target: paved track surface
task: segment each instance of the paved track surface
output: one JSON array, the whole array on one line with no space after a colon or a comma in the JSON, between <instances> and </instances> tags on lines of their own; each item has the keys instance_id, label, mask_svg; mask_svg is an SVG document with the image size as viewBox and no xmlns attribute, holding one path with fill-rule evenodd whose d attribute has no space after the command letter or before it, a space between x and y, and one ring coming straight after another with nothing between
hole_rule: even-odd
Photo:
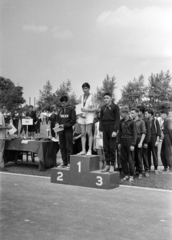
<instances>
[{"instance_id":1,"label":"paved track surface","mask_svg":"<svg viewBox=\"0 0 172 240\"><path fill-rule=\"evenodd\" d=\"M139 188L120 187L112 190L100 190L67 185L51 184L49 178L0 173L0 191L1 203L0 208L1 234L0 239L5 240L80 240L96 240L110 240L114 239L119 240L172 240L172 191L139 189Z\"/></svg>"}]
</instances>

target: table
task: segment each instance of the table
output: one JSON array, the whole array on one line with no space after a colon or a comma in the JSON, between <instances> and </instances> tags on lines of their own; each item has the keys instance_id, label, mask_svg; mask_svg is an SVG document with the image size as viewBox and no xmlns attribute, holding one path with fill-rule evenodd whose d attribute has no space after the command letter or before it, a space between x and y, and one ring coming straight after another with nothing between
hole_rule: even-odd
<instances>
[{"instance_id":1,"label":"table","mask_svg":"<svg viewBox=\"0 0 172 240\"><path fill-rule=\"evenodd\" d=\"M13 140L6 139L5 144L4 159L5 163L11 161L16 161L19 152L29 152L36 153L38 154L39 162L39 171L44 171L46 167L51 167L56 166L56 155L59 149L59 144L58 142L54 142L50 140L36 140L30 141L26 144L24 144L22 143L22 139L11 139Z\"/></svg>"}]
</instances>

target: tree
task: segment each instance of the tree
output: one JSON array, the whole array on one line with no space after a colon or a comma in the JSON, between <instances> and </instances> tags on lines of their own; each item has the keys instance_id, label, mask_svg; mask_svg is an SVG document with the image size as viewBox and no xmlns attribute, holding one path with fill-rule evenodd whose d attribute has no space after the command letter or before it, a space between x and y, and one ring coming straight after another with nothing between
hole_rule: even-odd
<instances>
[{"instance_id":1,"label":"tree","mask_svg":"<svg viewBox=\"0 0 172 240\"><path fill-rule=\"evenodd\" d=\"M138 79L134 78L131 82L130 80L127 85L123 87L122 92L122 96L118 103L124 105L128 105L130 107L138 104L143 103L145 95L147 88L144 84L144 76L142 75L140 75Z\"/></svg>"},{"instance_id":2,"label":"tree","mask_svg":"<svg viewBox=\"0 0 172 240\"><path fill-rule=\"evenodd\" d=\"M52 91L52 86L49 80L48 80L44 86L43 85L43 90L40 90L39 93L40 94L39 99L37 102L38 106L38 109L40 109L48 111L52 111L54 102L54 97Z\"/></svg>"},{"instance_id":3,"label":"tree","mask_svg":"<svg viewBox=\"0 0 172 240\"><path fill-rule=\"evenodd\" d=\"M115 101L115 96L116 82L116 78L113 76L111 79L108 74L107 74L105 79L103 80L102 85L104 86L100 87L97 87L97 91L95 95L95 97L97 104L100 104L100 106L103 100L103 97L104 93L108 92L112 94L113 101L114 99Z\"/></svg>"},{"instance_id":4,"label":"tree","mask_svg":"<svg viewBox=\"0 0 172 240\"><path fill-rule=\"evenodd\" d=\"M71 93L72 89L72 85L70 80L68 79L67 81L62 83L59 87L54 94L54 103L56 106L60 106L60 98L65 95L66 96L67 96L69 100L69 104L72 104L70 105L75 106L77 103L77 98L75 94L76 93Z\"/></svg>"},{"instance_id":5,"label":"tree","mask_svg":"<svg viewBox=\"0 0 172 240\"><path fill-rule=\"evenodd\" d=\"M15 86L15 84L9 79L5 79L4 77L0 77L0 101L1 105L5 105L6 107L9 111L14 111L12 110L16 109L22 105L25 101L25 100L22 95L23 95L23 87L19 86Z\"/></svg>"},{"instance_id":6,"label":"tree","mask_svg":"<svg viewBox=\"0 0 172 240\"><path fill-rule=\"evenodd\" d=\"M155 108L158 109L162 102L166 102L167 103L171 101L172 101L172 86L170 85L171 83L172 78L168 70L165 74L162 70L159 74L151 74L151 75L148 79L149 82L148 87L148 92L147 96L151 105Z\"/></svg>"}]
</instances>

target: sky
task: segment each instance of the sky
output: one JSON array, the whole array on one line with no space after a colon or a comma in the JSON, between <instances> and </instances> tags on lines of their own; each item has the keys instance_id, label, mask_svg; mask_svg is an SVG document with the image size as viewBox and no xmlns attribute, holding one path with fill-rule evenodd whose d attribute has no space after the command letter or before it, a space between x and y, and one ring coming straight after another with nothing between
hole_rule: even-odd
<instances>
[{"instance_id":1,"label":"sky","mask_svg":"<svg viewBox=\"0 0 172 240\"><path fill-rule=\"evenodd\" d=\"M146 82L151 73L169 70L172 74L172 0L146 0L142 1L134 0L14 0L0 0L0 76L11 79L15 84L23 87L24 97L29 104L29 96L34 104L34 98L39 99L39 90L42 90L47 80L49 80L55 91L63 81L71 80L73 92L79 97L82 93L81 87L84 82L88 82L91 86L91 92L94 93L97 87L102 86L102 81L107 75L116 77L117 87L115 94L118 101L121 96L121 90L127 83L143 74Z\"/></svg>"}]
</instances>

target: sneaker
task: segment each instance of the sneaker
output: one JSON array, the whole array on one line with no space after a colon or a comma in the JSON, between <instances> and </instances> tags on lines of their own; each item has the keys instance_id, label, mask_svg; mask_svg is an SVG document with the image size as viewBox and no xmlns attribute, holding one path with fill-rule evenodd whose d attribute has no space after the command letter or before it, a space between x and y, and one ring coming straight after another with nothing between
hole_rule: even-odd
<instances>
[{"instance_id":1,"label":"sneaker","mask_svg":"<svg viewBox=\"0 0 172 240\"><path fill-rule=\"evenodd\" d=\"M148 171L145 171L145 177L149 177L149 175Z\"/></svg>"},{"instance_id":2,"label":"sneaker","mask_svg":"<svg viewBox=\"0 0 172 240\"><path fill-rule=\"evenodd\" d=\"M130 176L128 181L130 182L130 183L134 181L134 180L133 176Z\"/></svg>"},{"instance_id":3,"label":"sneaker","mask_svg":"<svg viewBox=\"0 0 172 240\"><path fill-rule=\"evenodd\" d=\"M66 167L66 165L62 163L62 164L59 165L58 168L62 168Z\"/></svg>"},{"instance_id":4,"label":"sneaker","mask_svg":"<svg viewBox=\"0 0 172 240\"><path fill-rule=\"evenodd\" d=\"M88 156L92 155L91 151L88 151L86 155Z\"/></svg>"},{"instance_id":5,"label":"sneaker","mask_svg":"<svg viewBox=\"0 0 172 240\"><path fill-rule=\"evenodd\" d=\"M129 180L129 176L125 176L122 180L121 178L121 181L125 181Z\"/></svg>"},{"instance_id":6,"label":"sneaker","mask_svg":"<svg viewBox=\"0 0 172 240\"><path fill-rule=\"evenodd\" d=\"M70 164L69 165L68 163L67 168L70 168Z\"/></svg>"},{"instance_id":7,"label":"sneaker","mask_svg":"<svg viewBox=\"0 0 172 240\"><path fill-rule=\"evenodd\" d=\"M141 180L142 178L142 174L139 174L138 179Z\"/></svg>"},{"instance_id":8,"label":"sneaker","mask_svg":"<svg viewBox=\"0 0 172 240\"><path fill-rule=\"evenodd\" d=\"M107 164L105 168L101 170L102 173L107 172L109 172L110 168L109 164L108 166Z\"/></svg>"},{"instance_id":9,"label":"sneaker","mask_svg":"<svg viewBox=\"0 0 172 240\"><path fill-rule=\"evenodd\" d=\"M81 152L76 155L86 155L86 152L82 151Z\"/></svg>"},{"instance_id":10,"label":"sneaker","mask_svg":"<svg viewBox=\"0 0 172 240\"><path fill-rule=\"evenodd\" d=\"M109 173L113 173L114 171L114 166L110 166Z\"/></svg>"}]
</instances>

